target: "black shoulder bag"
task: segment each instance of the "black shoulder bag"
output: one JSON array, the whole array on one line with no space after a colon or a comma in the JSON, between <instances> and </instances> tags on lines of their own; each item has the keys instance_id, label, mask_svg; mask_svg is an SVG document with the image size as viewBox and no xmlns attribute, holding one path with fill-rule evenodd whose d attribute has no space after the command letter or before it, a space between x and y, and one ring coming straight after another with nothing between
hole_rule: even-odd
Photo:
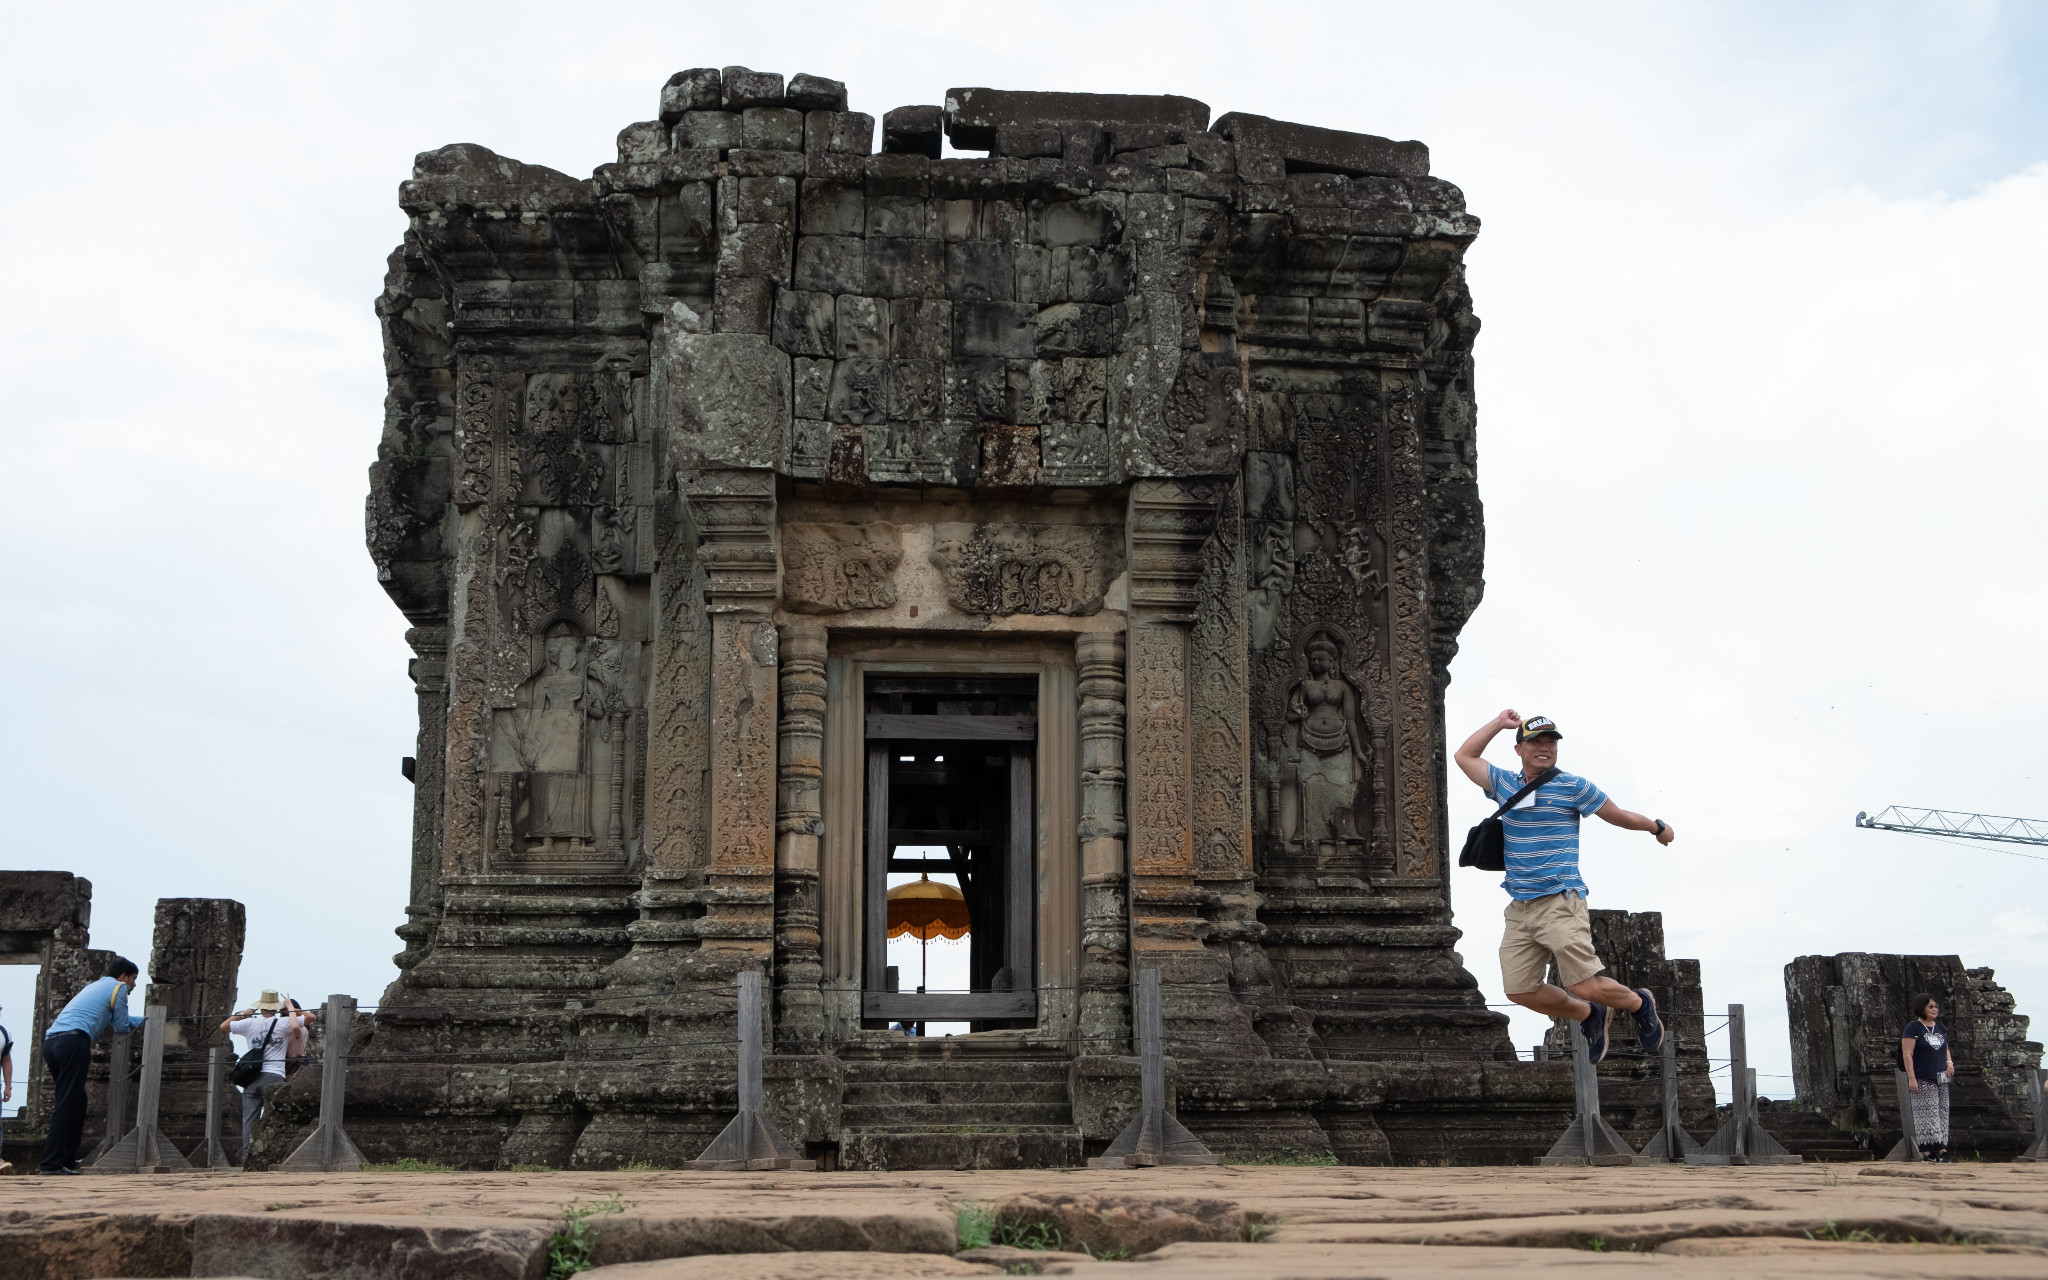
<instances>
[{"instance_id":1,"label":"black shoulder bag","mask_svg":"<svg viewBox=\"0 0 2048 1280\"><path fill-rule=\"evenodd\" d=\"M261 1044L250 1048L238 1059L230 1075L231 1082L237 1087L246 1088L254 1083L264 1072L266 1050L276 1030L278 1017L274 1014Z\"/></svg>"},{"instance_id":2,"label":"black shoulder bag","mask_svg":"<svg viewBox=\"0 0 2048 1280\"><path fill-rule=\"evenodd\" d=\"M1504 871L1505 840L1501 816L1524 798L1557 775L1560 771L1553 766L1514 794L1491 815L1470 829L1459 859L1459 865L1493 871Z\"/></svg>"}]
</instances>

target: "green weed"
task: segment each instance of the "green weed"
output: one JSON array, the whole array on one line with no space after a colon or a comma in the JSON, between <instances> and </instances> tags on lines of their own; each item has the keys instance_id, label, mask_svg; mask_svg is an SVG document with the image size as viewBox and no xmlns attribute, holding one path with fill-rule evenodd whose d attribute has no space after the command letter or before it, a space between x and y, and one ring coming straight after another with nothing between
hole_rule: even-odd
<instances>
[{"instance_id":1,"label":"green weed","mask_svg":"<svg viewBox=\"0 0 2048 1280\"><path fill-rule=\"evenodd\" d=\"M554 1171L553 1167L541 1164L525 1163L515 1163L509 1166L509 1171L520 1173L545 1173Z\"/></svg>"},{"instance_id":2,"label":"green weed","mask_svg":"<svg viewBox=\"0 0 2048 1280\"><path fill-rule=\"evenodd\" d=\"M619 1171L626 1172L644 1172L660 1170L669 1167L660 1165L648 1160L643 1159L625 1163L619 1166Z\"/></svg>"},{"instance_id":3,"label":"green weed","mask_svg":"<svg viewBox=\"0 0 2048 1280\"><path fill-rule=\"evenodd\" d=\"M1326 1150L1318 1153L1300 1151L1292 1147L1281 1147L1277 1151L1263 1152L1241 1161L1233 1162L1247 1165L1302 1167L1338 1166L1341 1162L1334 1153Z\"/></svg>"},{"instance_id":4,"label":"green weed","mask_svg":"<svg viewBox=\"0 0 2048 1280\"><path fill-rule=\"evenodd\" d=\"M1060 1250L1064 1248L1064 1237L1058 1229L1045 1222L1030 1222L1021 1217L1014 1219L996 1218L991 1233L991 1242L996 1245L1029 1250Z\"/></svg>"},{"instance_id":5,"label":"green weed","mask_svg":"<svg viewBox=\"0 0 2048 1280\"><path fill-rule=\"evenodd\" d=\"M1243 1235L1244 1241L1248 1243L1261 1243L1268 1240L1277 1224L1258 1220L1248 1220Z\"/></svg>"},{"instance_id":6,"label":"green weed","mask_svg":"<svg viewBox=\"0 0 2048 1280\"><path fill-rule=\"evenodd\" d=\"M590 1220L597 1216L623 1212L629 1205L621 1200L618 1192L614 1192L605 1199L584 1206L579 1199L558 1206L561 1216L557 1229L548 1240L548 1280L563 1280L590 1268L598 1229Z\"/></svg>"},{"instance_id":7,"label":"green weed","mask_svg":"<svg viewBox=\"0 0 2048 1280\"><path fill-rule=\"evenodd\" d=\"M1607 1243L1604 1237L1596 1236L1587 1239L1584 1243L1583 1248L1596 1253L1604 1253L1607 1249Z\"/></svg>"},{"instance_id":8,"label":"green weed","mask_svg":"<svg viewBox=\"0 0 2048 1280\"><path fill-rule=\"evenodd\" d=\"M1810 1239L1822 1241L1865 1243L1881 1243L1880 1237L1867 1229L1856 1229L1844 1234L1835 1220L1827 1220L1818 1231L1810 1230L1804 1233Z\"/></svg>"},{"instance_id":9,"label":"green weed","mask_svg":"<svg viewBox=\"0 0 2048 1280\"><path fill-rule=\"evenodd\" d=\"M962 1202L956 1205L956 1238L960 1251L987 1247L992 1244L995 1219L993 1206L984 1202Z\"/></svg>"},{"instance_id":10,"label":"green weed","mask_svg":"<svg viewBox=\"0 0 2048 1280\"><path fill-rule=\"evenodd\" d=\"M362 1166L362 1171L377 1173L445 1173L454 1171L452 1166L437 1162L420 1160L412 1157L402 1157L394 1161L381 1163L367 1163Z\"/></svg>"}]
</instances>

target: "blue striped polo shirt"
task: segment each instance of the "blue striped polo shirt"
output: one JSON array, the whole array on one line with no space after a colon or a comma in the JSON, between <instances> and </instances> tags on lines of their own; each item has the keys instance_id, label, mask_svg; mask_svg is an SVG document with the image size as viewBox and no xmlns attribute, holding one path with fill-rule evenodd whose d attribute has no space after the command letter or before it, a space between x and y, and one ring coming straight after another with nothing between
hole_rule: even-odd
<instances>
[{"instance_id":1,"label":"blue striped polo shirt","mask_svg":"<svg viewBox=\"0 0 2048 1280\"><path fill-rule=\"evenodd\" d=\"M1579 872L1579 829L1581 817L1594 814L1609 798L1589 780L1562 771L1502 816L1504 834L1506 879L1501 885L1514 899L1526 901L1573 889L1584 897L1588 892ZM1496 804L1504 803L1528 783L1521 773L1490 765L1490 795Z\"/></svg>"}]
</instances>

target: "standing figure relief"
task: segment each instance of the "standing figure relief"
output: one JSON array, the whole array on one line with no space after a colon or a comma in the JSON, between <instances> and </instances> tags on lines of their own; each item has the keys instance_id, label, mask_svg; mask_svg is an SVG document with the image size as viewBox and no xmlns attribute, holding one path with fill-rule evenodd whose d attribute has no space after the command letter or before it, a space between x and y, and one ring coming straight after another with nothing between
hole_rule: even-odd
<instances>
[{"instance_id":1,"label":"standing figure relief","mask_svg":"<svg viewBox=\"0 0 2048 1280\"><path fill-rule=\"evenodd\" d=\"M1308 673L1290 689L1281 750L1279 822L1281 838L1287 843L1315 847L1321 859L1332 855L1337 844L1361 840L1356 820L1357 797L1368 772L1367 739L1361 723L1358 691L1341 672L1341 646L1326 630L1313 633L1304 649Z\"/></svg>"}]
</instances>

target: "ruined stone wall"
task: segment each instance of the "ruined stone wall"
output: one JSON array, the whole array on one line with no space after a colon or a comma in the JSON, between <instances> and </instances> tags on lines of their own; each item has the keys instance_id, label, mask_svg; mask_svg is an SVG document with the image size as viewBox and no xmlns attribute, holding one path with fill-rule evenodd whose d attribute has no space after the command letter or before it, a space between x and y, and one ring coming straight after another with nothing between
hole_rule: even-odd
<instances>
[{"instance_id":1,"label":"ruined stone wall","mask_svg":"<svg viewBox=\"0 0 2048 1280\"><path fill-rule=\"evenodd\" d=\"M1915 993L1932 992L1942 1005L1941 1021L1950 1029L1957 1074L1951 1090L1951 1148L2003 1159L2023 1148L2032 1133L2026 1073L2041 1066L2042 1044L2027 1038L2029 1019L2015 1012L2015 1003L1988 968L1966 969L1959 957L1842 953L1796 958L1784 967L1795 1091L1800 1102L1820 1112L1837 1128L1866 1135L1871 1150L1881 1153L1896 1139L1900 1129L1894 1077L1901 1029L1911 1016L1907 1005Z\"/></svg>"},{"instance_id":2,"label":"ruined stone wall","mask_svg":"<svg viewBox=\"0 0 2048 1280\"><path fill-rule=\"evenodd\" d=\"M1078 736L1048 794L1064 859L1043 878L1040 1033L1080 1055L1128 1052L1131 973L1161 968L1184 1121L1224 1150L1335 1149L1351 1160L1450 1160L1542 1148L1548 1137L1476 1138L1491 1107L1552 1105L1569 1083L1524 1076L1456 953L1446 890L1442 693L1457 634L1481 591L1469 304L1461 260L1478 227L1420 146L1210 109L1188 98L957 90L874 121L834 81L730 68L681 71L661 91L659 117L622 130L617 160L583 181L466 143L421 154L399 198L411 221L380 298L390 391L367 515L372 560L409 622L420 711L414 856L401 976L383 999L365 1061L358 1141L468 1162L606 1163L700 1145L722 1121L735 973L759 965L773 974L776 1044L794 1061L862 1044L845 874L860 835L845 825L843 674L871 652L1051 653L1047 688L1073 689ZM1399 1062L1405 1122L1382 1132L1382 1062Z\"/></svg>"}]
</instances>

